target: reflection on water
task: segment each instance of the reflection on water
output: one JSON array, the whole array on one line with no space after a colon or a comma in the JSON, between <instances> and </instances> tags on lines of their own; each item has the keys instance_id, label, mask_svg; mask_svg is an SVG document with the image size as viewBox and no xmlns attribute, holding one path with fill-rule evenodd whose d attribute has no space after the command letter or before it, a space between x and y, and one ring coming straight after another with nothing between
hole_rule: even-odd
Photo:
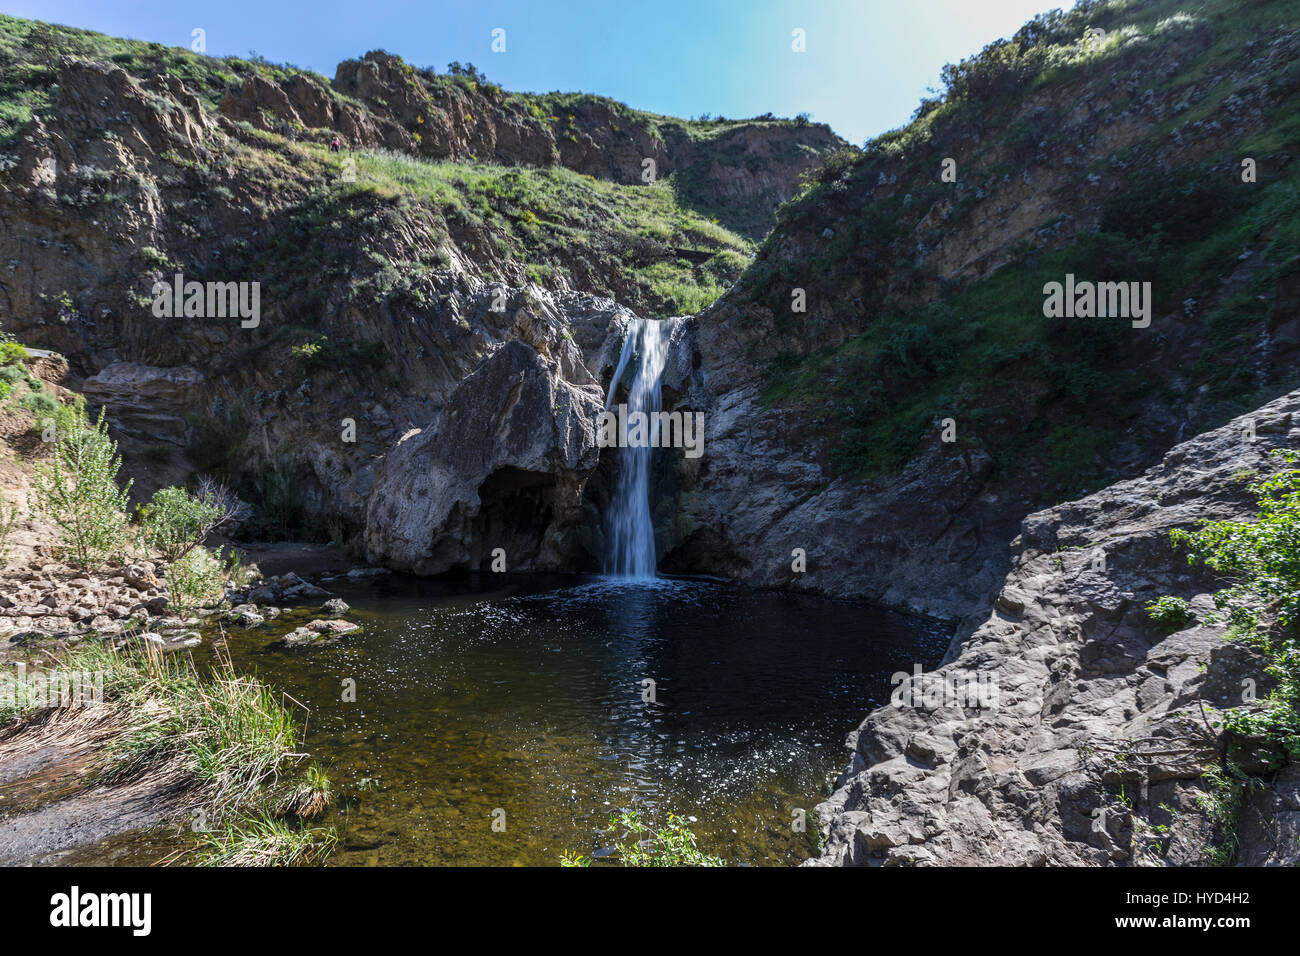
<instances>
[{"instance_id":1,"label":"reflection on water","mask_svg":"<svg viewBox=\"0 0 1300 956\"><path fill-rule=\"evenodd\" d=\"M668 811L691 818L702 847L735 863L794 863L809 856L808 837L791 831L795 809L811 810L846 760L842 739L871 707L888 699L890 673L937 662L947 638L941 627L877 608L698 581L486 575L477 580L423 581L394 576L362 585L331 582L367 631L332 648L290 652L270 645L301 618L281 620L273 630L232 631L229 642L236 666L250 668L312 709L306 748L329 769L336 788L348 797L345 834L335 864L554 864L563 849L590 851L609 841L603 831L612 809L636 807L658 818ZM493 811L505 810L505 832L492 831ZM342 700L348 680L355 681L356 703ZM642 699L646 680L653 681L653 702Z\"/></svg>"}]
</instances>

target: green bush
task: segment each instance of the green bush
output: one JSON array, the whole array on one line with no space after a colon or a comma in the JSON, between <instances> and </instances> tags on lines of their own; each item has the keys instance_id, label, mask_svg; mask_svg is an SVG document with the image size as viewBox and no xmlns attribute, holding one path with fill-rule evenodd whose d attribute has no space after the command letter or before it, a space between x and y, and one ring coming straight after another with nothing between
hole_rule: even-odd
<instances>
[{"instance_id":1,"label":"green bush","mask_svg":"<svg viewBox=\"0 0 1300 956\"><path fill-rule=\"evenodd\" d=\"M1162 629L1171 632L1180 630L1195 620L1195 616L1188 602L1184 599L1166 595L1146 604L1147 617Z\"/></svg>"},{"instance_id":2,"label":"green bush","mask_svg":"<svg viewBox=\"0 0 1300 956\"><path fill-rule=\"evenodd\" d=\"M115 480L121 465L116 443L108 436L103 410L94 426L86 426L79 406L73 410L78 420L75 426L56 431L54 452L49 461L36 467L28 503L34 513L46 519L56 527L55 553L70 564L85 570L95 569L126 553L131 538L127 510L131 481L119 489Z\"/></svg>"},{"instance_id":3,"label":"green bush","mask_svg":"<svg viewBox=\"0 0 1300 956\"><path fill-rule=\"evenodd\" d=\"M160 552L167 561L175 561L199 545L223 515L217 504L190 493L182 487L173 486L159 490L141 510L141 524L146 543Z\"/></svg>"},{"instance_id":4,"label":"green bush","mask_svg":"<svg viewBox=\"0 0 1300 956\"><path fill-rule=\"evenodd\" d=\"M1280 760L1300 758L1300 469L1289 469L1248 485L1258 502L1258 514L1250 521L1203 521L1197 531L1171 531L1172 542L1189 550L1188 564L1203 563L1234 582L1214 595L1221 613L1216 619L1230 622L1229 636L1247 643L1267 657L1266 672L1276 683L1272 692L1255 706L1244 706L1226 711L1221 726L1241 737L1262 741ZM1274 455L1292 464L1300 460L1300 452L1277 450Z\"/></svg>"},{"instance_id":5,"label":"green bush","mask_svg":"<svg viewBox=\"0 0 1300 956\"><path fill-rule=\"evenodd\" d=\"M214 603L221 598L224 592L224 576L221 562L206 548L199 546L189 550L170 564L165 574L169 607L182 613Z\"/></svg>"},{"instance_id":6,"label":"green bush","mask_svg":"<svg viewBox=\"0 0 1300 956\"><path fill-rule=\"evenodd\" d=\"M38 420L52 416L58 412L60 405L57 399L47 393L41 392L31 392L18 401L19 406L33 412Z\"/></svg>"},{"instance_id":7,"label":"green bush","mask_svg":"<svg viewBox=\"0 0 1300 956\"><path fill-rule=\"evenodd\" d=\"M725 867L725 862L719 857L706 854L698 849L695 836L683 823L681 819L670 813L666 825L656 830L642 820L636 810L611 814L609 832L625 831L623 841L615 844L618 859L624 866L647 867ZM565 851L560 858L561 867L584 867L591 865L591 858Z\"/></svg>"}]
</instances>

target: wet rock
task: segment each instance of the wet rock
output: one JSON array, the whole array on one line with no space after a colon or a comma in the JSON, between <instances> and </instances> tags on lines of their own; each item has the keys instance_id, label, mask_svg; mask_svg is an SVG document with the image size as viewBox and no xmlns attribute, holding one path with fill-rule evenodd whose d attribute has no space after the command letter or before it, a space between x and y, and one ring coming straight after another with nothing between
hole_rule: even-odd
<instances>
[{"instance_id":1,"label":"wet rock","mask_svg":"<svg viewBox=\"0 0 1300 956\"><path fill-rule=\"evenodd\" d=\"M321 612L333 617L340 617L346 614L350 609L349 605L340 598L332 598L324 603L320 608Z\"/></svg>"},{"instance_id":2,"label":"wet rock","mask_svg":"<svg viewBox=\"0 0 1300 956\"><path fill-rule=\"evenodd\" d=\"M282 600L283 593L280 588L270 585L265 585L254 589L247 594L247 600L251 603L259 605L267 605Z\"/></svg>"},{"instance_id":3,"label":"wet rock","mask_svg":"<svg viewBox=\"0 0 1300 956\"><path fill-rule=\"evenodd\" d=\"M258 607L253 604L242 604L231 608L223 613L222 617L225 622L240 627L253 627L264 623L265 617L259 613Z\"/></svg>"},{"instance_id":4,"label":"wet rock","mask_svg":"<svg viewBox=\"0 0 1300 956\"><path fill-rule=\"evenodd\" d=\"M286 647L320 646L334 643L343 636L361 630L360 626L350 622L335 620L314 620L308 624L292 631L281 640Z\"/></svg>"},{"instance_id":5,"label":"wet rock","mask_svg":"<svg viewBox=\"0 0 1300 956\"><path fill-rule=\"evenodd\" d=\"M305 583L285 591L284 596L286 600L298 602L321 599L329 596L330 592L316 585Z\"/></svg>"},{"instance_id":6,"label":"wet rock","mask_svg":"<svg viewBox=\"0 0 1300 956\"><path fill-rule=\"evenodd\" d=\"M346 575L348 578L355 579L383 575L392 573L390 569L379 567L368 567L364 568L354 568L349 570Z\"/></svg>"}]
</instances>

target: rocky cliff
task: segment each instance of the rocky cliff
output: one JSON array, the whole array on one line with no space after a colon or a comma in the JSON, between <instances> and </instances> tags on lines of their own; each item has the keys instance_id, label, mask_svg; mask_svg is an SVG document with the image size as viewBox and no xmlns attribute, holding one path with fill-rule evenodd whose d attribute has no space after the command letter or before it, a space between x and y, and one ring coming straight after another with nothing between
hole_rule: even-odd
<instances>
[{"instance_id":1,"label":"rocky cliff","mask_svg":"<svg viewBox=\"0 0 1300 956\"><path fill-rule=\"evenodd\" d=\"M706 414L709 452L702 466L678 469L672 525L663 527L665 568L723 574L756 584L866 596L955 619L988 601L1006 571L1005 545L1027 512L1140 473L1173 444L1295 386L1300 335L1300 236L1294 227L1300 172L1294 161L1300 135L1294 111L1300 38L1300 4L1207 4L1193 14L1153 0L1135 4L1083 3L1069 13L1041 16L1014 36L945 71L946 91L922 105L912 123L822 167L810 189L780 211L779 223L735 288L694 318L698 370L685 401ZM1091 282L1150 283L1150 314L1069 318L1044 315L1044 287L1069 275ZM796 547L807 551L807 571L791 568Z\"/></svg>"},{"instance_id":2,"label":"rocky cliff","mask_svg":"<svg viewBox=\"0 0 1300 956\"><path fill-rule=\"evenodd\" d=\"M1241 705L1247 681L1264 693L1272 684L1259 654L1239 642L1225 641L1223 626L1193 625L1166 634L1149 619L1144 605L1166 594L1185 598L1200 617L1214 610L1213 593L1223 584L1211 573L1193 568L1170 544L1171 529L1193 529L1199 520L1249 520L1256 510L1245 483L1278 468L1272 449L1300 449L1300 390L1178 446L1147 472L1101 491L1027 516L1011 546L1012 565L990 610L958 634L947 664L899 684L899 700L919 703L878 709L848 738L853 756L832 797L818 808L829 834L821 863L839 865L1194 865L1206 862L1206 846L1218 837L1207 801L1226 740L1216 726L1223 710ZM1289 763L1246 798L1237 823L1237 861L1246 865L1300 864L1300 771ZM924 700L935 688L965 686L973 675L995 690L987 707L966 707L970 699Z\"/></svg>"},{"instance_id":3,"label":"rocky cliff","mask_svg":"<svg viewBox=\"0 0 1300 956\"><path fill-rule=\"evenodd\" d=\"M195 472L217 474L237 485L262 516L253 533L334 538L361 548L367 498L389 452L411 429L430 431L476 368L507 343L524 342L544 364L566 349L529 338L543 312L549 338L604 340L611 315L684 313L710 301L739 275L778 203L796 192L800 174L843 143L824 126L765 118L748 121L688 121L644 113L596 96L507 94L471 69L446 74L415 68L382 51L341 64L332 82L301 70L198 54L5 17L0 23L0 99L9 104L0 159L0 259L0 322L19 341L66 356L68 386L105 408L141 495ZM260 313L255 319L155 313L155 283L171 284L179 274L184 282L259 285ZM569 382L592 389L589 374L569 362ZM741 234L712 218L728 207ZM642 179L644 158L656 163L652 182ZM335 134L346 148L329 152Z\"/></svg>"}]
</instances>

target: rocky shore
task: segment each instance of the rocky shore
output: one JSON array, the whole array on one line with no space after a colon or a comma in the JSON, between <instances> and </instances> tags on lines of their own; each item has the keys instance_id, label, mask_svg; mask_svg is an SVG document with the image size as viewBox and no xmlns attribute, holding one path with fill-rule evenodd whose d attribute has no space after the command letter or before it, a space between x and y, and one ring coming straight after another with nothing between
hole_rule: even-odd
<instances>
[{"instance_id":1,"label":"rocky shore","mask_svg":"<svg viewBox=\"0 0 1300 956\"><path fill-rule=\"evenodd\" d=\"M1145 603L1167 594L1186 598L1199 618L1213 609L1212 593L1224 585L1171 547L1169 531L1193 528L1198 520L1247 520L1255 511L1246 481L1277 469L1273 448L1300 449L1300 390L1176 447L1146 473L1081 499L1027 516L1012 546L1014 562L991 609L958 634L945 665L901 687L923 697L927 688L974 674L998 689L995 708L882 706L849 737L851 761L819 812L828 838L818 865L1191 865L1204 862L1212 834L1206 773L1218 768L1225 741L1213 724L1225 708L1241 705L1247 685L1262 697L1271 686L1258 653L1224 637L1224 627L1195 625L1164 634L1146 615ZM1237 823L1237 862L1247 865L1300 864L1300 771L1291 763L1248 796Z\"/></svg>"},{"instance_id":2,"label":"rocky shore","mask_svg":"<svg viewBox=\"0 0 1300 956\"><path fill-rule=\"evenodd\" d=\"M33 566L7 569L0 573L0 648L42 647L63 640L95 636L111 639L150 642L170 651L199 645L203 626L218 622L227 627L255 627L280 616L282 606L302 607L321 600L320 617L292 633L285 643L295 646L355 631L358 625L340 620L349 606L331 592L291 572L265 577L252 572L253 581L240 587L229 587L222 601L184 616L171 612L159 562L138 561L108 573L88 574L57 563L42 562ZM354 578L385 572L358 567L347 573Z\"/></svg>"}]
</instances>

